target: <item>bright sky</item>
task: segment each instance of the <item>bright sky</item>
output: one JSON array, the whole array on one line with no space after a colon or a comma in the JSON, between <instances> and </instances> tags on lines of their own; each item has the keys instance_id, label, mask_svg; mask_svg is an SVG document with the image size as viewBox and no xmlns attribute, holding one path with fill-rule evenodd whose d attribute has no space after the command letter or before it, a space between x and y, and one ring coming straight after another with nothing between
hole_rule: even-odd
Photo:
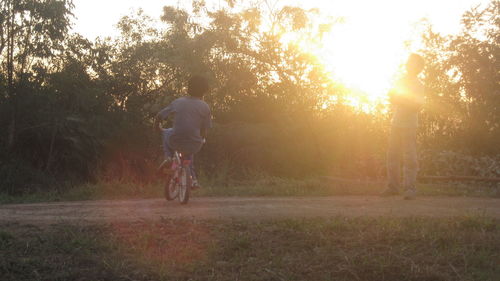
<instances>
[{"instance_id":1,"label":"bright sky","mask_svg":"<svg viewBox=\"0 0 500 281\"><path fill-rule=\"evenodd\" d=\"M336 26L330 35L324 39L324 47L314 51L325 64L326 68L333 73L335 78L350 87L368 93L366 97L371 101L379 100L383 98L399 65L403 62L409 51L415 50L418 46L412 45L408 48L404 48L405 41L417 38L415 25L421 18L426 18L432 23L436 30L445 33L454 33L458 31L461 14L475 5L486 5L490 0L343 0L280 0L279 5L294 5L306 8L319 8L321 13L328 16L345 18L345 23ZM162 13L162 7L168 5L190 6L191 1L187 0L74 0L76 21L73 30L91 39L100 36L113 36L117 34L114 26L122 16L127 15L134 9L141 8L149 15L154 18L159 18ZM224 0L206 0L209 6L216 7Z\"/></svg>"},{"instance_id":2,"label":"bright sky","mask_svg":"<svg viewBox=\"0 0 500 281\"><path fill-rule=\"evenodd\" d=\"M294 0L280 0L281 5L295 5L307 8L320 8L321 12L333 16L344 16L353 22L366 23L373 20L366 28L371 29L373 25L378 26L377 22L387 22L387 18L391 18L393 28L408 29L412 23L423 17L428 17L438 30L445 32L452 32L456 31L460 16L464 11L475 5L488 3L489 0L371 0L310 0L306 1ZM114 26L121 17L128 14L134 9L141 8L150 16L157 18L162 14L162 7L168 5L179 6L188 5L189 0L74 0L75 8L74 13L76 17L74 30L92 39L98 36L108 36L117 34ZM211 5L216 7L221 0L207 0Z\"/></svg>"}]
</instances>

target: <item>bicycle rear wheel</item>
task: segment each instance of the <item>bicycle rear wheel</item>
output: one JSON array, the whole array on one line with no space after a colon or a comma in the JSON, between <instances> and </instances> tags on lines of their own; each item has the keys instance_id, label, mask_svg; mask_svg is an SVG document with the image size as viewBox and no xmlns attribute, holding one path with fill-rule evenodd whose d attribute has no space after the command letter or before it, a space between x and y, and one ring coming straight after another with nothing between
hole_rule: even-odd
<instances>
[{"instance_id":1,"label":"bicycle rear wheel","mask_svg":"<svg viewBox=\"0 0 500 281\"><path fill-rule=\"evenodd\" d=\"M168 201L174 200L178 195L178 187L175 176L169 175L171 176L167 176L167 180L164 187L164 191L165 199Z\"/></svg>"},{"instance_id":2,"label":"bicycle rear wheel","mask_svg":"<svg viewBox=\"0 0 500 281\"><path fill-rule=\"evenodd\" d=\"M192 182L191 171L189 166L183 166L181 170L180 178L179 191L179 195L178 197L181 204L187 204L189 200Z\"/></svg>"}]
</instances>

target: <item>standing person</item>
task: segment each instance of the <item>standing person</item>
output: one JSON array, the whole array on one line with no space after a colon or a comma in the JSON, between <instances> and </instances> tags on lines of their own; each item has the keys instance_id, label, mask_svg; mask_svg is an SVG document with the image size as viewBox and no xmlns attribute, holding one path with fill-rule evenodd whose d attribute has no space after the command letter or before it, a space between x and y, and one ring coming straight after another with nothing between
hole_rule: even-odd
<instances>
[{"instance_id":1,"label":"standing person","mask_svg":"<svg viewBox=\"0 0 500 281\"><path fill-rule=\"evenodd\" d=\"M401 185L404 189L404 199L414 199L416 194L416 190L415 186L418 169L416 145L416 136L418 124L418 114L424 102L424 87L417 77L424 68L424 59L420 56L416 54L411 54L406 64L406 74L389 93L389 97L393 110L393 115L387 158L387 168L388 184L387 189L380 195L387 196L399 194ZM401 180L401 168L403 168L403 180Z\"/></svg>"},{"instance_id":2,"label":"standing person","mask_svg":"<svg viewBox=\"0 0 500 281\"><path fill-rule=\"evenodd\" d=\"M164 167L169 167L172 162L173 152L174 150L178 151L192 160L192 165L194 161L193 157L195 153L199 152L206 138L206 131L212 126L210 109L207 103L203 101L203 96L208 92L209 88L207 79L201 76L195 75L188 82L187 96L176 99L169 105L158 113L155 118L154 127L161 130L162 135L165 160L159 167L160 171ZM173 128L161 129L159 125L160 121L168 118L170 115L174 115ZM193 179L192 184L194 188L200 187L194 170L194 166L191 166L192 176Z\"/></svg>"}]
</instances>

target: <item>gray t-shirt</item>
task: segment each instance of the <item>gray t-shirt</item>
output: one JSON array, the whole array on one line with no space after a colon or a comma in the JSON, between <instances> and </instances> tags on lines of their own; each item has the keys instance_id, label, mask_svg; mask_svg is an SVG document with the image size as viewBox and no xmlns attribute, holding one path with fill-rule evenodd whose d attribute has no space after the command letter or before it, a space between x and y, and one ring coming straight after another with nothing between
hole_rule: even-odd
<instances>
[{"instance_id":1,"label":"gray t-shirt","mask_svg":"<svg viewBox=\"0 0 500 281\"><path fill-rule=\"evenodd\" d=\"M200 99L193 97L182 97L175 100L168 106L159 112L159 116L163 119L166 119L169 115L174 114L173 131L168 143L175 149L185 153L196 153L200 150L203 143L203 139L200 133L201 129L207 129L212 127L211 116L211 112L207 103Z\"/></svg>"},{"instance_id":2,"label":"gray t-shirt","mask_svg":"<svg viewBox=\"0 0 500 281\"><path fill-rule=\"evenodd\" d=\"M397 82L396 86L393 90L395 95L403 95L405 98L407 100L417 104L422 104L424 97L424 87L420 81L416 78L405 77ZM392 122L393 127L408 128L417 128L418 124L418 114L420 110L418 106L416 107L408 107L403 105L395 104L394 107L394 112Z\"/></svg>"}]
</instances>

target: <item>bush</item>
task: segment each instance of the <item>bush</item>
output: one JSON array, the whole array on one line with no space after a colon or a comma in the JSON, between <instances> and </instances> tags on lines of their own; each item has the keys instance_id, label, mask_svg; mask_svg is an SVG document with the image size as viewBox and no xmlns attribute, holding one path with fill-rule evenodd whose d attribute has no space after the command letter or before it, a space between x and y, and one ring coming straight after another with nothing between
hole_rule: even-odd
<instances>
[{"instance_id":1,"label":"bush","mask_svg":"<svg viewBox=\"0 0 500 281\"><path fill-rule=\"evenodd\" d=\"M313 121L254 123L234 123L216 126L210 132L208 141L197 159L197 164L209 178L217 175L222 172L225 178L235 178L239 179L255 175L255 172L281 177L300 178L322 175L332 175L362 178L379 178L385 175L385 154L386 134L370 130L371 123L358 120L360 124L353 124L357 120L348 125L326 118ZM372 140L367 144L364 140Z\"/></svg>"},{"instance_id":2,"label":"bush","mask_svg":"<svg viewBox=\"0 0 500 281\"><path fill-rule=\"evenodd\" d=\"M492 156L473 156L464 152L450 151L443 151L425 150L420 154L421 170L419 173L432 176L445 176L456 175L467 176L490 177L500 177L500 155Z\"/></svg>"},{"instance_id":3,"label":"bush","mask_svg":"<svg viewBox=\"0 0 500 281\"><path fill-rule=\"evenodd\" d=\"M7 160L0 163L0 193L5 193L11 195L19 195L40 190L49 188L56 185L56 181L55 178L33 167L28 163L19 159L13 158L7 159Z\"/></svg>"}]
</instances>

